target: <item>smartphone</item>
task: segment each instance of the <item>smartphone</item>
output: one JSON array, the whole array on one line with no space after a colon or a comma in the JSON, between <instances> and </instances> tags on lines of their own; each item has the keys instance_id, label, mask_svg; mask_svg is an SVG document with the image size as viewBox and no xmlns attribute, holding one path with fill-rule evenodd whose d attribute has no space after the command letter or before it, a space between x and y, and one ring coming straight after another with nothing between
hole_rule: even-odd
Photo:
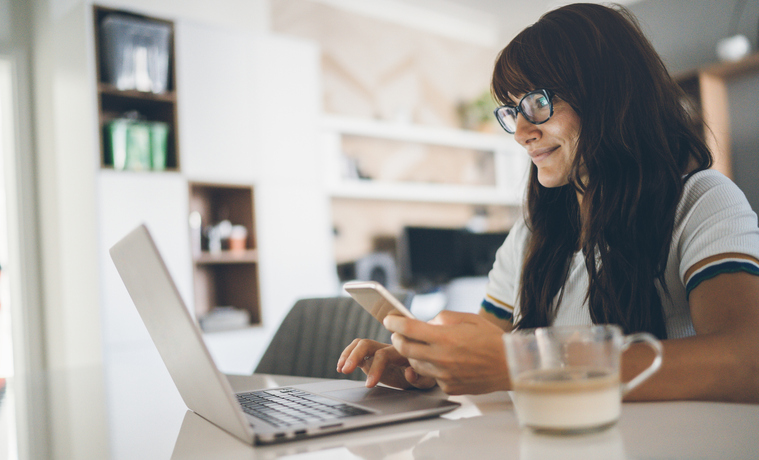
<instances>
[{"instance_id":1,"label":"smartphone","mask_svg":"<svg viewBox=\"0 0 759 460\"><path fill-rule=\"evenodd\" d=\"M395 297L383 286L379 283L372 281L353 281L345 284L344 289L366 310L381 323L387 315L396 315L405 316L409 318L416 318L413 314Z\"/></svg>"}]
</instances>

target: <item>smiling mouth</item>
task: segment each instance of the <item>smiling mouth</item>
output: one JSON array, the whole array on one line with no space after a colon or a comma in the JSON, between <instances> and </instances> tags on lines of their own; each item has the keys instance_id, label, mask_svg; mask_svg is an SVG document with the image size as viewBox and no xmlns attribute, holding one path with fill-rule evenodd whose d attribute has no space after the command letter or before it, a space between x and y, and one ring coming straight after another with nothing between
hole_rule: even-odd
<instances>
[{"instance_id":1,"label":"smiling mouth","mask_svg":"<svg viewBox=\"0 0 759 460\"><path fill-rule=\"evenodd\" d=\"M533 162L538 162L546 158L559 148L559 145L551 148L540 149L529 153L530 156Z\"/></svg>"}]
</instances>

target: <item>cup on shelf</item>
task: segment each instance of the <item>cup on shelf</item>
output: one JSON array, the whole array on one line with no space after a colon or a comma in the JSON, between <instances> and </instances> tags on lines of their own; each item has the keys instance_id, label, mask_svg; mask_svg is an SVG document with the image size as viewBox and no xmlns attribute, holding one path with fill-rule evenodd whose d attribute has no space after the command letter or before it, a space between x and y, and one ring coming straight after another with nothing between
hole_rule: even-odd
<instances>
[{"instance_id":1,"label":"cup on shelf","mask_svg":"<svg viewBox=\"0 0 759 460\"><path fill-rule=\"evenodd\" d=\"M233 225L229 237L229 249L232 251L243 251L246 249L247 235L247 228L242 225Z\"/></svg>"}]
</instances>

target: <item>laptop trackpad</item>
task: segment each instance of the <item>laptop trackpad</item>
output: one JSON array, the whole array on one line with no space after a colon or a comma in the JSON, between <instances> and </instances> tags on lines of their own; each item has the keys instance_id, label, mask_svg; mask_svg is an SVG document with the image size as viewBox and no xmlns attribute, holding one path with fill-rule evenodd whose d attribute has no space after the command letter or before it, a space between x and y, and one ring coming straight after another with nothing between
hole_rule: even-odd
<instances>
[{"instance_id":1,"label":"laptop trackpad","mask_svg":"<svg viewBox=\"0 0 759 460\"><path fill-rule=\"evenodd\" d=\"M356 387L358 388L343 389L324 392L323 394L327 396L331 396L350 402L359 403L387 397L398 397L405 391L381 387L368 388L362 387Z\"/></svg>"}]
</instances>

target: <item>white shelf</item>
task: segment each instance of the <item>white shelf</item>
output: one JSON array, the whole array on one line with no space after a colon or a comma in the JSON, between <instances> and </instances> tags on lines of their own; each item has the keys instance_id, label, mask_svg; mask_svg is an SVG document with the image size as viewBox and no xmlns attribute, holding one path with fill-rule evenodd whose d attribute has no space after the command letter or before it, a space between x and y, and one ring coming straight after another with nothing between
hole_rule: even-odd
<instances>
[{"instance_id":1,"label":"white shelf","mask_svg":"<svg viewBox=\"0 0 759 460\"><path fill-rule=\"evenodd\" d=\"M342 198L393 201L512 205L521 205L527 169L529 161L521 146L511 136L445 128L430 127L336 116L322 116L322 127L324 138L323 146L327 163L327 189L330 196ZM352 179L341 177L341 139L346 135L378 139L492 152L494 156L495 169L495 184L491 186L476 186L468 185Z\"/></svg>"},{"instance_id":2,"label":"white shelf","mask_svg":"<svg viewBox=\"0 0 759 460\"><path fill-rule=\"evenodd\" d=\"M521 204L521 195L508 189L501 190L491 186L476 186L421 183L404 183L364 180L343 180L329 189L331 197L358 199L398 201L425 202L455 203L516 205Z\"/></svg>"},{"instance_id":3,"label":"white shelf","mask_svg":"<svg viewBox=\"0 0 759 460\"><path fill-rule=\"evenodd\" d=\"M342 134L415 143L462 148L487 151L495 151L500 150L507 151L521 148L512 137L506 134L492 134L446 128L422 126L409 124L379 121L339 116L322 116L322 126L325 131L330 131Z\"/></svg>"}]
</instances>

